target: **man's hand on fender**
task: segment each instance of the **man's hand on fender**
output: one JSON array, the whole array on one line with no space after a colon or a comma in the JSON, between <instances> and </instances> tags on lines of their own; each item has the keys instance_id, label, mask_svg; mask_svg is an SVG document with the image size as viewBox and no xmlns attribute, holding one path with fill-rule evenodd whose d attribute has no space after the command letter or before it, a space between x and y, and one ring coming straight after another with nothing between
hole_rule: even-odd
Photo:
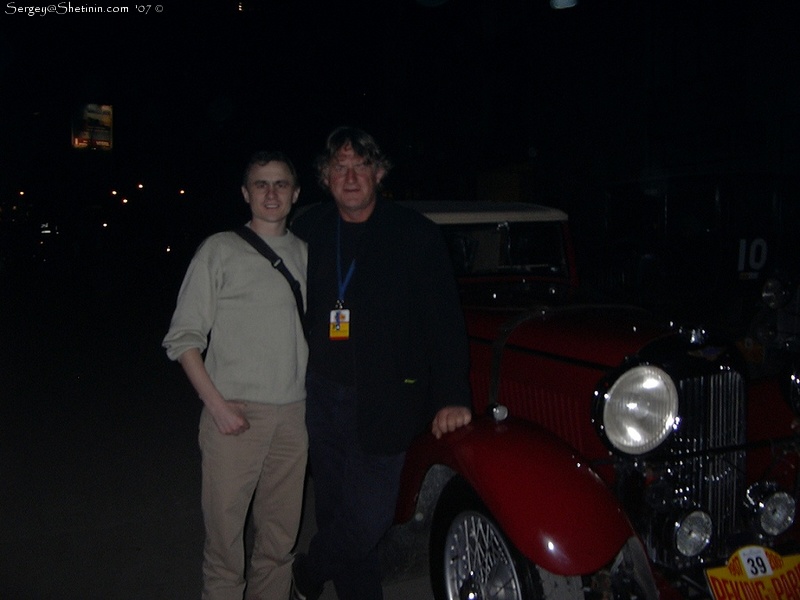
<instances>
[{"instance_id":1,"label":"man's hand on fender","mask_svg":"<svg viewBox=\"0 0 800 600\"><path fill-rule=\"evenodd\" d=\"M448 406L439 410L435 416L432 423L432 433L437 439L441 438L443 434L455 431L457 429L470 423L472 416L470 409L462 406Z\"/></svg>"}]
</instances>

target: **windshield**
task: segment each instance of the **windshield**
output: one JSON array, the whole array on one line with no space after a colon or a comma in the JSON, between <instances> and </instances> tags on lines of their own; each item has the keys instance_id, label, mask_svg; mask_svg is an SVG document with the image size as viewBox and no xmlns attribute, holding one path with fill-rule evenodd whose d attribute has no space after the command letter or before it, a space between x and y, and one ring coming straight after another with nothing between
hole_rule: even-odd
<instances>
[{"instance_id":1,"label":"windshield","mask_svg":"<svg viewBox=\"0 0 800 600\"><path fill-rule=\"evenodd\" d=\"M442 229L448 246L457 276L502 274L512 275L567 276L567 269L564 245L560 224L555 222L517 223L502 222L471 225L443 225Z\"/></svg>"}]
</instances>

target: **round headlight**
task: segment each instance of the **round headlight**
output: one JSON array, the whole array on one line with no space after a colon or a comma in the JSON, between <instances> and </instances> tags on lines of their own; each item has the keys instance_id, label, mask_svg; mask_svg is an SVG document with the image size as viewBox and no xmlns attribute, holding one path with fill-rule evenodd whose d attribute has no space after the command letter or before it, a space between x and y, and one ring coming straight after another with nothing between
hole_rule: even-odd
<instances>
[{"instance_id":1,"label":"round headlight","mask_svg":"<svg viewBox=\"0 0 800 600\"><path fill-rule=\"evenodd\" d=\"M764 503L763 511L761 512L759 520L761 529L766 533L770 535L779 535L788 529L794 521L795 513L795 500L787 492L779 492L769 497Z\"/></svg>"},{"instance_id":2,"label":"round headlight","mask_svg":"<svg viewBox=\"0 0 800 600\"><path fill-rule=\"evenodd\" d=\"M760 533L772 536L779 535L784 532L794 523L796 510L796 501L790 494L784 491L779 491L774 483L759 483L752 486L748 490L746 496L755 517L754 522Z\"/></svg>"},{"instance_id":3,"label":"round headlight","mask_svg":"<svg viewBox=\"0 0 800 600\"><path fill-rule=\"evenodd\" d=\"M618 450L631 454L642 454L659 446L668 436L675 426L678 414L678 392L672 380L662 369L651 366L637 366L623 374L611 387L605 395L605 404L603 408L603 425L609 441Z\"/></svg>"},{"instance_id":4,"label":"round headlight","mask_svg":"<svg viewBox=\"0 0 800 600\"><path fill-rule=\"evenodd\" d=\"M712 532L712 521L710 516L706 513L702 511L693 511L676 523L675 540L676 549L683 555L688 557L692 557L697 555L705 549L710 543Z\"/></svg>"}]
</instances>

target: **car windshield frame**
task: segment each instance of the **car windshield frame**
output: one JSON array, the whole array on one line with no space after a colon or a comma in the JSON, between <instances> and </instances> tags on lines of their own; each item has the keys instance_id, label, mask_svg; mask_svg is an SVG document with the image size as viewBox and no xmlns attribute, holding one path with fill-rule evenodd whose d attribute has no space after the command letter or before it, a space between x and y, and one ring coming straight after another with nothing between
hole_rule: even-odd
<instances>
[{"instance_id":1,"label":"car windshield frame","mask_svg":"<svg viewBox=\"0 0 800 600\"><path fill-rule=\"evenodd\" d=\"M562 229L568 220L567 214L558 209L533 203L505 202L418 201L400 203L418 211L439 225L447 243L457 278L520 277L539 277L549 279L569 279L571 274L567 242Z\"/></svg>"},{"instance_id":2,"label":"car windshield frame","mask_svg":"<svg viewBox=\"0 0 800 600\"><path fill-rule=\"evenodd\" d=\"M568 266L565 246L559 222L513 222L503 221L498 223L445 224L440 226L448 248L457 277L514 276L536 276L546 278L568 278Z\"/></svg>"}]
</instances>

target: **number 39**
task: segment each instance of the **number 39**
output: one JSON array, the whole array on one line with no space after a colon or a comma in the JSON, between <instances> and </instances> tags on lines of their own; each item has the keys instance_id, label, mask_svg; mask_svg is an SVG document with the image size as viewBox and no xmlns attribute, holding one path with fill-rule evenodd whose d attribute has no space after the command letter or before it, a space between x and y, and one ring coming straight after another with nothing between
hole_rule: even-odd
<instances>
[{"instance_id":1,"label":"number 39","mask_svg":"<svg viewBox=\"0 0 800 600\"><path fill-rule=\"evenodd\" d=\"M768 573L768 569L765 561L762 556L756 556L747 558L747 563L752 577L763 575Z\"/></svg>"}]
</instances>

